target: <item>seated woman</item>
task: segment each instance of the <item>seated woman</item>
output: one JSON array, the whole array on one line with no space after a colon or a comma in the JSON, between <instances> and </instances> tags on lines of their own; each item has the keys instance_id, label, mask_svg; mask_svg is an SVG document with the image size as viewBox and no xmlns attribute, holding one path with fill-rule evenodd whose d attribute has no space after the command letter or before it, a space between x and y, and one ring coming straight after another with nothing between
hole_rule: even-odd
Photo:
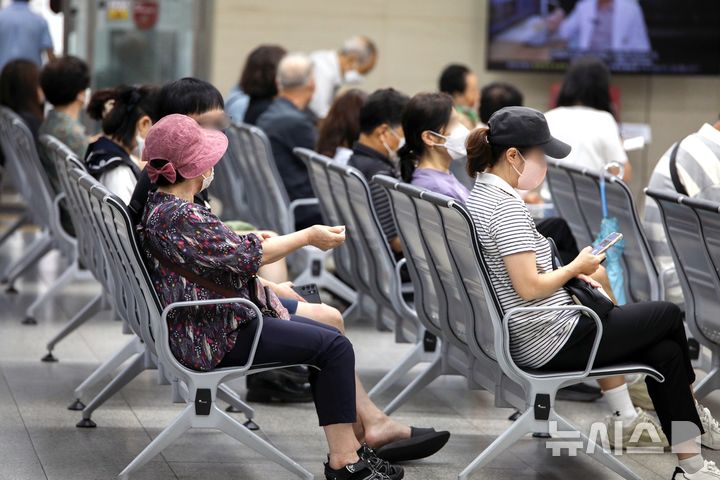
<instances>
[{"instance_id":1,"label":"seated woman","mask_svg":"<svg viewBox=\"0 0 720 480\"><path fill-rule=\"evenodd\" d=\"M320 123L316 151L332 159L342 165L346 165L353 152L352 148L360 135L360 111L367 98L367 93L359 89L349 89L335 99L327 115Z\"/></svg>"},{"instance_id":2,"label":"seated woman","mask_svg":"<svg viewBox=\"0 0 720 480\"><path fill-rule=\"evenodd\" d=\"M570 306L573 302L563 285L575 276L597 288L599 284L590 277L597 272L605 254L594 256L588 246L568 265L553 270L549 243L536 229L528 210L515 189L538 185L543 181L547 167L545 157L564 158L571 148L551 136L542 112L523 107L507 107L495 113L490 119L488 128L474 130L467 139L468 173L478 178L466 204L475 224L494 287L505 311L518 307ZM646 364L658 370L665 378L663 384L647 377L646 383L663 430L679 459L673 479L720 480L720 471L714 463L703 459L695 439L702 434L702 444L711 448L718 447L717 425L710 413L694 400L691 385L695 379L680 311L676 305L665 302L643 302L613 308L603 320L603 332L595 362L596 367L628 362ZM590 318L573 311L549 312L543 314L527 313L515 316L510 322L510 349L518 366L551 371L570 371L584 368L595 338L596 326ZM627 445L637 425L655 421L640 409L632 408L623 376L599 380L613 414L607 419L610 443ZM638 445L651 445L647 430L643 430ZM621 422L622 438L615 438L615 422Z\"/></svg>"},{"instance_id":3,"label":"seated woman","mask_svg":"<svg viewBox=\"0 0 720 480\"><path fill-rule=\"evenodd\" d=\"M460 115L453 106L453 99L447 93L421 93L414 96L408 104L403 115L402 124L406 142L399 152L401 174L404 181L450 197L464 204L470 192L455 176L449 169L453 160L465 157L465 141L470 131L462 124ZM431 148L440 145L439 149Z\"/></svg>"},{"instance_id":4,"label":"seated woman","mask_svg":"<svg viewBox=\"0 0 720 480\"><path fill-rule=\"evenodd\" d=\"M227 227L205 207L192 201L195 195L209 186L213 178L213 168L227 150L228 140L222 133L201 128L196 121L184 115L172 114L161 119L149 132L143 154L151 181L159 187L149 195L139 228L140 236L153 282L163 305L184 299L211 299L224 297L206 286L211 282L220 290L232 289L245 298L251 299L251 286L261 265L275 261L308 244L324 250L339 246L345 239L344 227L315 226L291 234L263 239L254 234L241 236ZM282 318L266 316L254 363L283 365L304 364L314 366L310 378L316 410L327 437L330 453L325 471L327 479L400 479L404 471L380 459L377 455L398 461L426 457L438 451L448 440L450 433L407 427L387 417L370 401L354 371L354 354L350 342L335 328L295 315L288 315L273 293L269 291L269 301ZM169 318L171 349L178 360L190 368L207 371L219 367L242 365L246 361L257 322L249 309L239 305L207 307L202 321L195 315L178 311ZM190 270L192 279L182 275ZM202 276L201 284L192 280Z\"/></svg>"},{"instance_id":5,"label":"seated woman","mask_svg":"<svg viewBox=\"0 0 720 480\"><path fill-rule=\"evenodd\" d=\"M117 88L100 90L94 93L86 110L90 117L101 122L103 135L88 146L84 160L88 172L102 183L128 205L139 178L141 170L144 166L139 163L145 138L153 122L156 110L157 89L149 86L135 87L121 86Z\"/></svg>"}]
</instances>

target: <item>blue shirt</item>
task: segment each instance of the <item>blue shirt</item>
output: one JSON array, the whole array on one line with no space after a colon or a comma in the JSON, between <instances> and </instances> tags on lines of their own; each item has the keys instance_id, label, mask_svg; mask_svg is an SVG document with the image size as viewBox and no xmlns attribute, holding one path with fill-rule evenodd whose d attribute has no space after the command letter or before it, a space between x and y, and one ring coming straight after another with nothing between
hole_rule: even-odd
<instances>
[{"instance_id":1,"label":"blue shirt","mask_svg":"<svg viewBox=\"0 0 720 480\"><path fill-rule=\"evenodd\" d=\"M25 59L35 62L39 67L41 63L41 55L43 51L53 48L52 42L47 21L40 15L31 11L27 2L21 1L15 1L0 12L0 70L7 63L15 59Z\"/></svg>"}]
</instances>

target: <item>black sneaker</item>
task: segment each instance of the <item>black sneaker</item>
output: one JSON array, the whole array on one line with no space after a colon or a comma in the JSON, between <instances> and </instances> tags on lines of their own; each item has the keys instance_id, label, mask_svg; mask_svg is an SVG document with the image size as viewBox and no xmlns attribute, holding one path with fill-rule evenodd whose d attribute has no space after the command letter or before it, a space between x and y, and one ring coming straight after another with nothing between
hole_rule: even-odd
<instances>
[{"instance_id":1,"label":"black sneaker","mask_svg":"<svg viewBox=\"0 0 720 480\"><path fill-rule=\"evenodd\" d=\"M337 470L330 468L329 463L325 463L325 476L326 480L389 480L389 476L376 471L367 464L364 460L360 459L359 461L353 464L349 464L342 468Z\"/></svg>"},{"instance_id":2,"label":"black sneaker","mask_svg":"<svg viewBox=\"0 0 720 480\"><path fill-rule=\"evenodd\" d=\"M401 480L404 476L404 469L398 466L392 465L389 462L378 457L373 449L364 443L357 452L360 459L366 462L371 468L380 473L387 475L392 480Z\"/></svg>"}]
</instances>

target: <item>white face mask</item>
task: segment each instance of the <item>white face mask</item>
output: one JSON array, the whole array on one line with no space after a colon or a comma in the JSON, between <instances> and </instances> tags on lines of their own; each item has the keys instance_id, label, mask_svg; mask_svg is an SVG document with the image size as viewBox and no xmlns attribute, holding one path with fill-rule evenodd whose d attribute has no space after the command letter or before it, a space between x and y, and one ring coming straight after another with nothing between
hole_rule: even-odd
<instances>
[{"instance_id":1,"label":"white face mask","mask_svg":"<svg viewBox=\"0 0 720 480\"><path fill-rule=\"evenodd\" d=\"M393 163L397 165L399 163L400 159L397 152L405 145L405 138L399 136L391 127L389 130L398 140L398 146L396 150L391 149L387 143L383 140L381 140L388 153L388 157Z\"/></svg>"},{"instance_id":2,"label":"white face mask","mask_svg":"<svg viewBox=\"0 0 720 480\"><path fill-rule=\"evenodd\" d=\"M205 175L202 176L203 178L202 186L200 191L203 191L207 189L211 184L214 179L214 167L213 167L210 175L206 177Z\"/></svg>"},{"instance_id":3,"label":"white face mask","mask_svg":"<svg viewBox=\"0 0 720 480\"><path fill-rule=\"evenodd\" d=\"M361 74L356 70L350 70L344 73L343 83L349 85L356 85L362 82L363 78L362 74Z\"/></svg>"},{"instance_id":4,"label":"white face mask","mask_svg":"<svg viewBox=\"0 0 720 480\"><path fill-rule=\"evenodd\" d=\"M91 92L92 94L90 87L87 87L84 92L83 106L83 110L87 109L88 106L91 98Z\"/></svg>"},{"instance_id":5,"label":"white face mask","mask_svg":"<svg viewBox=\"0 0 720 480\"><path fill-rule=\"evenodd\" d=\"M435 143L432 145L443 147L445 148L452 159L456 160L467 156L467 153L465 143L470 132L469 129L462 124L458 124L447 137L436 132L430 132L446 140L445 144L439 144Z\"/></svg>"},{"instance_id":6,"label":"white face mask","mask_svg":"<svg viewBox=\"0 0 720 480\"><path fill-rule=\"evenodd\" d=\"M136 139L136 147L133 153L138 159L142 159L142 154L144 149L145 139L139 135L136 134L135 141Z\"/></svg>"}]
</instances>

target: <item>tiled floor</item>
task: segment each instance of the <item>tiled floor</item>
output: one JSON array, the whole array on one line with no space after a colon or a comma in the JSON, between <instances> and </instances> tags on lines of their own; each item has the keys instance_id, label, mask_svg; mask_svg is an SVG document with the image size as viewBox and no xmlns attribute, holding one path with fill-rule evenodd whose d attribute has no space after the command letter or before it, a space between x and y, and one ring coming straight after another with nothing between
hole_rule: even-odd
<instances>
[{"instance_id":1,"label":"tiled floor","mask_svg":"<svg viewBox=\"0 0 720 480\"><path fill-rule=\"evenodd\" d=\"M130 338L121 334L121 326L106 312L64 340L55 350L59 363L42 363L46 342L85 301L98 292L98 287L90 281L69 286L57 301L43 307L37 327L20 325L26 305L56 277L63 265L53 253L18 283L18 295L0 294L0 480L90 480L114 478L182 408L170 402L170 387L158 385L155 372L147 371L94 413L97 429L76 429L80 414L65 409L73 398L73 389L99 364ZM397 412L395 417L410 424L450 430L453 434L447 446L432 458L406 466L407 479L451 479L509 425L510 410L494 408L492 396L486 392L468 391L462 378L441 378ZM172 479L288 479L294 477L220 433L212 431L190 431L132 478L157 480ZM527 437L473 477L479 479L592 479L619 478L586 456L554 458L543 441ZM266 437L320 478L326 447L311 404L278 406L257 405L256 419ZM372 386L409 346L395 344L391 333L378 333L369 325L350 325L347 332L356 347L358 368L365 385ZM670 479L675 457L667 455L626 455L621 458L644 479ZM583 426L605 415L602 401L592 404L561 403L558 411ZM32 233L16 236L0 248L0 270L11 260L20 256ZM720 394L716 392L705 401L712 410L720 413ZM397 389L382 398L380 404L388 402ZM720 455L706 451L708 457L720 461ZM244 392L243 382L238 382L237 391Z\"/></svg>"}]
</instances>

